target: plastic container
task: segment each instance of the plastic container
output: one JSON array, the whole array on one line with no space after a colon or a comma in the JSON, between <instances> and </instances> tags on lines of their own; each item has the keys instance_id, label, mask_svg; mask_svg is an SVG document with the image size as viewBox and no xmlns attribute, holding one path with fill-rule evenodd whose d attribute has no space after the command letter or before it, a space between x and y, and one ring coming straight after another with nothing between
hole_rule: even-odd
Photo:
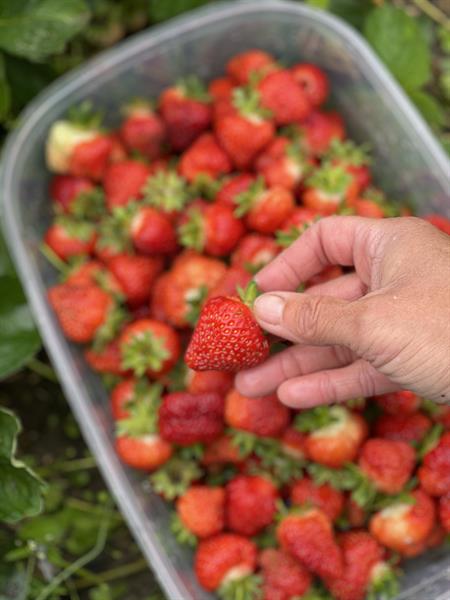
<instances>
[{"instance_id":1,"label":"plastic container","mask_svg":"<svg viewBox=\"0 0 450 600\"><path fill-rule=\"evenodd\" d=\"M332 103L341 111L348 122L351 136L360 141L369 141L375 150L375 171L378 181L394 198L411 200L419 211L435 211L450 214L450 202L447 196L450 185L450 163L415 109L360 36L336 18L295 3L254 0L211 6L142 33L106 52L51 86L28 107L4 148L1 178L1 187L5 235L46 346L77 420L110 488L132 531L170 600L205 600L213 597L199 588L192 571L190 553L179 547L170 535L167 524L167 508L139 475L121 465L113 450L113 424L109 413L106 394L99 380L85 364L80 350L65 340L46 301L46 288L56 282L56 273L39 253L39 244L50 219L50 205L47 192L48 176L45 168L43 148L48 128L73 104L89 98L104 108L113 123L121 103L132 96L153 96L183 74L194 72L207 79L220 73L227 59L235 53L254 47L266 49L287 63L300 60L316 62L326 69L332 84ZM450 600L450 553L440 550L409 564L400 598L411 600Z\"/></svg>"}]
</instances>

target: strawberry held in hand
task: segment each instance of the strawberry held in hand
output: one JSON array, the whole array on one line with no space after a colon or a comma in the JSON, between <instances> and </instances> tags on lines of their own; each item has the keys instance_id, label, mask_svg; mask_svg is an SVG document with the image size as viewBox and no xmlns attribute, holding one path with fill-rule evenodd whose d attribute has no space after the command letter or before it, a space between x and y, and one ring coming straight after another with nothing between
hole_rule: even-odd
<instances>
[{"instance_id":1,"label":"strawberry held in hand","mask_svg":"<svg viewBox=\"0 0 450 600\"><path fill-rule=\"evenodd\" d=\"M231 372L235 372L255 366L265 360L269 353L269 344L262 330L254 318L251 310L251 306L257 294L256 284L251 283L242 295L242 299L235 297L216 297L209 300L203 308L189 345L185 356L186 364L194 370L219 370Z\"/></svg>"}]
</instances>

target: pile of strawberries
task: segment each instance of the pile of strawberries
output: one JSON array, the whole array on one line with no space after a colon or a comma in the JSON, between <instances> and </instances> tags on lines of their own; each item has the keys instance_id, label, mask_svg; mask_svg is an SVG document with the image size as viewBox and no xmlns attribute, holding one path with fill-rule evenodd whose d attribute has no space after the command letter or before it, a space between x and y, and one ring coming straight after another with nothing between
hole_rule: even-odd
<instances>
[{"instance_id":1,"label":"pile of strawberries","mask_svg":"<svg viewBox=\"0 0 450 600\"><path fill-rule=\"evenodd\" d=\"M46 147L47 165L54 174L49 190L55 217L45 236L43 252L61 272L61 283L49 289L49 299L67 339L83 345L87 363L102 376L110 392L112 413L117 425L116 449L124 463L149 474L153 489L173 504L173 530L180 542L195 546L195 569L200 586L230 600L282 600L317 599L358 600L395 595L395 573L402 558L415 556L442 542L450 527L450 409L436 406L406 391L369 400L357 399L344 405L292 412L272 396L255 399L243 397L233 387L233 373L262 361L284 346L264 335L252 317L253 274L303 233L317 218L336 213L379 218L409 213L408 209L393 205L372 183L368 150L347 139L341 115L324 109L330 88L325 72L310 63L284 67L264 51L255 50L233 57L226 66L226 75L205 86L192 76L163 91L155 103L138 99L125 107L119 129L102 129L101 116L84 103L51 127ZM333 266L303 285L308 287L343 274L342 267ZM433 214L429 220L450 234L450 222ZM188 345L187 363L182 359Z\"/></svg>"}]
</instances>

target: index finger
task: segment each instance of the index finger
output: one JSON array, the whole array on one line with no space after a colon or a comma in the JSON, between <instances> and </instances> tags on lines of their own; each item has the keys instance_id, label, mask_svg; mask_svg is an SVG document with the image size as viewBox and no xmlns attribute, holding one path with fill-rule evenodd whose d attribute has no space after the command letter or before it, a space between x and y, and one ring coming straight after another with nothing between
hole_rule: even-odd
<instances>
[{"instance_id":1,"label":"index finger","mask_svg":"<svg viewBox=\"0 0 450 600\"><path fill-rule=\"evenodd\" d=\"M359 277L367 284L369 280L369 262L366 258L369 239L374 232L374 225L379 225L381 220L344 216L334 216L321 219L305 231L290 247L285 250L255 276L255 280L260 288L264 291L294 291L299 284L306 281L330 265L356 266Z\"/></svg>"}]
</instances>

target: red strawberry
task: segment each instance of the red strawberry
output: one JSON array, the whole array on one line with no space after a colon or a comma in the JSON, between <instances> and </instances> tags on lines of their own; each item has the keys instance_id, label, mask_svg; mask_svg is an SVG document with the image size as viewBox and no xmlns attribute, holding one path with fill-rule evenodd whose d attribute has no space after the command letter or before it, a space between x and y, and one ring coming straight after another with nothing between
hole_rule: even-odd
<instances>
[{"instance_id":1,"label":"red strawberry","mask_svg":"<svg viewBox=\"0 0 450 600\"><path fill-rule=\"evenodd\" d=\"M420 544L426 540L432 530L435 523L435 507L431 498L421 490L417 490L411 493L411 502L402 500L394 500L392 504L373 515L370 521L369 530L376 540L388 548L407 556L415 555Z\"/></svg>"},{"instance_id":2,"label":"red strawberry","mask_svg":"<svg viewBox=\"0 0 450 600\"><path fill-rule=\"evenodd\" d=\"M300 460L305 459L305 442L306 436L297 430L293 427L288 427L283 433L281 439L282 447L284 452L289 455Z\"/></svg>"},{"instance_id":3,"label":"red strawberry","mask_svg":"<svg viewBox=\"0 0 450 600\"><path fill-rule=\"evenodd\" d=\"M199 80L193 76L181 81L174 87L166 89L160 97L160 111L166 126L169 141L174 151L179 152L184 150L202 133L207 130L211 122L212 112L209 102L209 97Z\"/></svg>"},{"instance_id":4,"label":"red strawberry","mask_svg":"<svg viewBox=\"0 0 450 600\"><path fill-rule=\"evenodd\" d=\"M231 99L233 91L235 84L229 77L221 77L213 80L209 83L208 90L209 95L211 96L214 102Z\"/></svg>"},{"instance_id":5,"label":"red strawberry","mask_svg":"<svg viewBox=\"0 0 450 600\"><path fill-rule=\"evenodd\" d=\"M141 207L137 209L130 223L130 231L134 246L138 251L144 254L170 254L176 250L177 246L177 241L175 229L169 218L161 212L151 207Z\"/></svg>"},{"instance_id":6,"label":"red strawberry","mask_svg":"<svg viewBox=\"0 0 450 600\"><path fill-rule=\"evenodd\" d=\"M266 109L270 110L277 125L287 125L304 119L312 111L312 106L307 96L298 84L292 74L287 70L277 70L265 76L258 84L258 88L261 98L261 105Z\"/></svg>"},{"instance_id":7,"label":"red strawberry","mask_svg":"<svg viewBox=\"0 0 450 600\"><path fill-rule=\"evenodd\" d=\"M186 247L194 249L199 252L203 251L214 256L226 256L232 251L244 233L245 229L241 221L234 216L233 209L224 204L208 204L200 201L193 203L185 215L185 221L181 225L179 231L181 244Z\"/></svg>"},{"instance_id":8,"label":"red strawberry","mask_svg":"<svg viewBox=\"0 0 450 600\"><path fill-rule=\"evenodd\" d=\"M430 411L430 415L433 421L434 422L442 425L445 430L450 430L450 406L446 405L439 405L432 403L432 411Z\"/></svg>"},{"instance_id":9,"label":"red strawberry","mask_svg":"<svg viewBox=\"0 0 450 600\"><path fill-rule=\"evenodd\" d=\"M239 450L233 442L229 435L224 434L211 443L207 445L201 461L203 465L207 466L231 463L232 464L238 464L242 462Z\"/></svg>"},{"instance_id":10,"label":"red strawberry","mask_svg":"<svg viewBox=\"0 0 450 600\"><path fill-rule=\"evenodd\" d=\"M374 397L378 406L386 413L391 415L404 414L411 414L416 412L420 407L421 400L417 395L412 392L406 390L395 392Z\"/></svg>"},{"instance_id":11,"label":"red strawberry","mask_svg":"<svg viewBox=\"0 0 450 600\"><path fill-rule=\"evenodd\" d=\"M111 273L109 273L105 266L97 260L88 260L70 270L65 280L65 283L75 286L80 286L101 283L101 287L106 290L119 295L122 291L120 286Z\"/></svg>"},{"instance_id":12,"label":"red strawberry","mask_svg":"<svg viewBox=\"0 0 450 600\"><path fill-rule=\"evenodd\" d=\"M279 248L275 242L271 237L253 233L243 237L234 251L231 258L231 265L240 266L254 270L258 270L275 258L279 252Z\"/></svg>"},{"instance_id":13,"label":"red strawberry","mask_svg":"<svg viewBox=\"0 0 450 600\"><path fill-rule=\"evenodd\" d=\"M293 140L286 136L277 135L263 150L257 157L254 162L254 167L257 172L261 172L269 166L273 162L286 156L287 149ZM300 136L296 131L295 141L300 142Z\"/></svg>"},{"instance_id":14,"label":"red strawberry","mask_svg":"<svg viewBox=\"0 0 450 600\"><path fill-rule=\"evenodd\" d=\"M352 202L352 206L354 210L356 215L368 218L382 218L385 216L382 207L378 204L372 200L365 198L358 198Z\"/></svg>"},{"instance_id":15,"label":"red strawberry","mask_svg":"<svg viewBox=\"0 0 450 600\"><path fill-rule=\"evenodd\" d=\"M301 206L300 207L296 207L289 217L283 222L281 228L276 233L276 238L279 245L283 247L287 247L291 244L310 226L321 216L317 211Z\"/></svg>"},{"instance_id":16,"label":"red strawberry","mask_svg":"<svg viewBox=\"0 0 450 600\"><path fill-rule=\"evenodd\" d=\"M332 524L326 514L317 508L312 508L298 514L290 514L282 519L277 529L277 538L283 550L292 555L311 571L319 576L324 578L339 577L343 571L343 560L342 553L334 538Z\"/></svg>"},{"instance_id":17,"label":"red strawberry","mask_svg":"<svg viewBox=\"0 0 450 600\"><path fill-rule=\"evenodd\" d=\"M137 381L133 378L127 378L118 383L113 389L111 393L110 402L112 415L115 420L126 419L131 415L127 407L135 398L135 389Z\"/></svg>"},{"instance_id":18,"label":"red strawberry","mask_svg":"<svg viewBox=\"0 0 450 600\"><path fill-rule=\"evenodd\" d=\"M84 355L89 366L95 371L99 373L113 374L116 375L127 375L126 370L122 368L121 356L119 343L115 340L100 349L90 349L86 350Z\"/></svg>"},{"instance_id":19,"label":"red strawberry","mask_svg":"<svg viewBox=\"0 0 450 600\"><path fill-rule=\"evenodd\" d=\"M374 428L374 433L377 437L406 442L420 442L432 426L432 421L424 414L420 412L415 413L392 415L386 414L382 415L375 421Z\"/></svg>"},{"instance_id":20,"label":"red strawberry","mask_svg":"<svg viewBox=\"0 0 450 600\"><path fill-rule=\"evenodd\" d=\"M72 257L77 256L90 255L93 251L95 246L96 238L95 228L92 224L85 222L80 222L67 217L58 217L46 232L44 239L46 245L61 259L65 261Z\"/></svg>"},{"instance_id":21,"label":"red strawberry","mask_svg":"<svg viewBox=\"0 0 450 600\"><path fill-rule=\"evenodd\" d=\"M259 364L267 358L269 351L269 344L260 327L254 318L249 306L253 301L257 293L256 286L249 285L242 300L236 297L215 297L207 301L202 310L185 356L186 364L194 370L209 370L213 369L231 372L235 372Z\"/></svg>"},{"instance_id":22,"label":"red strawberry","mask_svg":"<svg viewBox=\"0 0 450 600\"><path fill-rule=\"evenodd\" d=\"M379 491L389 494L395 494L401 491L411 476L415 465L416 456L412 447L407 442L378 438L371 438L365 442L361 449L359 457L358 464L362 472L366 475Z\"/></svg>"},{"instance_id":23,"label":"red strawberry","mask_svg":"<svg viewBox=\"0 0 450 600\"><path fill-rule=\"evenodd\" d=\"M302 129L304 132L306 144L311 153L315 155L320 155L326 152L334 139L342 140L345 136L345 127L341 116L335 112L331 112L327 113L319 111L315 111L307 117L306 121L302 123Z\"/></svg>"},{"instance_id":24,"label":"red strawberry","mask_svg":"<svg viewBox=\"0 0 450 600\"><path fill-rule=\"evenodd\" d=\"M214 179L221 175L229 173L232 169L231 162L227 155L218 144L214 136L208 132L200 136L183 154L180 161L178 169L180 174L191 183L200 175L206 175Z\"/></svg>"},{"instance_id":25,"label":"red strawberry","mask_svg":"<svg viewBox=\"0 0 450 600\"><path fill-rule=\"evenodd\" d=\"M239 475L226 485L226 518L227 528L232 531L249 537L255 535L273 522L276 511L276 502L279 497L277 488L269 479L256 475Z\"/></svg>"},{"instance_id":26,"label":"red strawberry","mask_svg":"<svg viewBox=\"0 0 450 600\"><path fill-rule=\"evenodd\" d=\"M224 396L231 388L233 384L233 378L232 374L220 371L209 371L197 372L189 370L188 374L187 391L191 393L197 393L216 392Z\"/></svg>"},{"instance_id":27,"label":"red strawberry","mask_svg":"<svg viewBox=\"0 0 450 600\"><path fill-rule=\"evenodd\" d=\"M150 174L150 170L147 165L139 161L129 159L109 165L105 171L103 181L107 205L110 211L116 207L125 205L132 201L142 197L142 190Z\"/></svg>"},{"instance_id":28,"label":"red strawberry","mask_svg":"<svg viewBox=\"0 0 450 600\"><path fill-rule=\"evenodd\" d=\"M141 305L149 300L151 289L156 278L163 268L163 260L158 257L153 257L123 254L119 254L108 261L108 268L115 278L119 283L122 290L129 305L133 307Z\"/></svg>"},{"instance_id":29,"label":"red strawberry","mask_svg":"<svg viewBox=\"0 0 450 600\"><path fill-rule=\"evenodd\" d=\"M171 456L173 451L172 446L157 435L153 434L149 434L140 437L120 436L116 438L116 450L122 461L133 468L148 471L153 471L168 461Z\"/></svg>"},{"instance_id":30,"label":"red strawberry","mask_svg":"<svg viewBox=\"0 0 450 600\"><path fill-rule=\"evenodd\" d=\"M264 74L277 67L276 66L274 59L271 55L261 50L250 50L237 55L228 61L226 68L227 73L237 84L247 84L253 74Z\"/></svg>"},{"instance_id":31,"label":"red strawberry","mask_svg":"<svg viewBox=\"0 0 450 600\"><path fill-rule=\"evenodd\" d=\"M63 212L70 213L71 206L73 202L80 194L88 192L94 189L94 185L88 178L82 177L77 177L70 175L57 175L52 178L50 186L50 195L57 207L62 209Z\"/></svg>"},{"instance_id":32,"label":"red strawberry","mask_svg":"<svg viewBox=\"0 0 450 600\"><path fill-rule=\"evenodd\" d=\"M327 484L319 485L315 484L309 477L304 478L294 482L290 490L290 499L293 504L302 506L311 505L320 509L328 516L331 521L336 521L342 513L344 506L344 497L342 493L334 488Z\"/></svg>"},{"instance_id":33,"label":"red strawberry","mask_svg":"<svg viewBox=\"0 0 450 600\"><path fill-rule=\"evenodd\" d=\"M99 287L94 285L78 286L73 286L65 284L60 284L51 288L48 293L49 301L58 319L64 334L72 341L80 343L87 343L93 340L97 332L106 322L110 311L113 307L113 299Z\"/></svg>"},{"instance_id":34,"label":"red strawberry","mask_svg":"<svg viewBox=\"0 0 450 600\"><path fill-rule=\"evenodd\" d=\"M303 193L302 198L304 205L309 208L325 215L333 214L342 206L345 201L351 201L355 199L359 191L359 185L355 178L351 175L341 166L328 163L324 163L321 167L314 171L312 175L305 182L307 187Z\"/></svg>"},{"instance_id":35,"label":"red strawberry","mask_svg":"<svg viewBox=\"0 0 450 600\"><path fill-rule=\"evenodd\" d=\"M440 498L439 503L439 517L443 527L447 533L450 533L450 492Z\"/></svg>"},{"instance_id":36,"label":"red strawberry","mask_svg":"<svg viewBox=\"0 0 450 600\"><path fill-rule=\"evenodd\" d=\"M286 151L284 155L271 161L259 170L263 177L266 183L269 187L280 186L293 191L297 189L314 165L311 159L307 158L303 150L296 143L291 143L286 147Z\"/></svg>"},{"instance_id":37,"label":"red strawberry","mask_svg":"<svg viewBox=\"0 0 450 600\"><path fill-rule=\"evenodd\" d=\"M206 538L220 533L224 527L225 516L224 512L225 508L225 492L223 488L217 487L209 487L205 485L196 485L191 487L177 500L176 507L177 512L184 526L197 537L202 538Z\"/></svg>"},{"instance_id":38,"label":"red strawberry","mask_svg":"<svg viewBox=\"0 0 450 600\"><path fill-rule=\"evenodd\" d=\"M223 533L201 541L198 546L195 558L195 572L199 582L206 590L211 591L217 590L222 586L235 580L243 578L253 573L256 567L257 549L254 543L245 537L229 533Z\"/></svg>"},{"instance_id":39,"label":"red strawberry","mask_svg":"<svg viewBox=\"0 0 450 600\"><path fill-rule=\"evenodd\" d=\"M70 155L68 172L74 175L82 177L88 177L96 181L101 180L104 174L114 147L113 141L111 137L106 135L98 135L91 140L77 144Z\"/></svg>"},{"instance_id":40,"label":"red strawberry","mask_svg":"<svg viewBox=\"0 0 450 600\"><path fill-rule=\"evenodd\" d=\"M371 160L367 148L363 145L359 146L350 140L341 141L343 140L333 139L325 155L324 159L334 165L340 165L351 175L356 179L360 190L364 190L371 184L371 175L369 167Z\"/></svg>"},{"instance_id":41,"label":"red strawberry","mask_svg":"<svg viewBox=\"0 0 450 600\"><path fill-rule=\"evenodd\" d=\"M433 496L441 496L450 492L450 432L444 433L435 447L426 454L423 460L422 466L418 469L418 474L421 485L426 492Z\"/></svg>"},{"instance_id":42,"label":"red strawberry","mask_svg":"<svg viewBox=\"0 0 450 600\"><path fill-rule=\"evenodd\" d=\"M280 550L271 548L262 551L259 557L259 563L262 569L263 583L263 600L290 600L293 598L301 598L310 588L312 581L312 577L305 567L288 554Z\"/></svg>"},{"instance_id":43,"label":"red strawberry","mask_svg":"<svg viewBox=\"0 0 450 600\"><path fill-rule=\"evenodd\" d=\"M363 527L365 524L367 515L364 508L363 508L357 503L353 499L350 494L347 499L346 506L346 516L351 527L356 528Z\"/></svg>"},{"instance_id":44,"label":"red strawberry","mask_svg":"<svg viewBox=\"0 0 450 600\"><path fill-rule=\"evenodd\" d=\"M119 133L121 138L128 150L137 152L152 161L162 156L166 135L166 131L164 123L160 117L152 110L149 103L144 100L131 102L125 109L126 117L121 126Z\"/></svg>"},{"instance_id":45,"label":"red strawberry","mask_svg":"<svg viewBox=\"0 0 450 600\"><path fill-rule=\"evenodd\" d=\"M299 413L296 419L296 427L302 432L308 433L305 440L305 451L308 459L333 468L339 468L355 459L362 444L367 435L367 424L361 416L348 410L342 406L333 406L331 407L320 407Z\"/></svg>"},{"instance_id":46,"label":"red strawberry","mask_svg":"<svg viewBox=\"0 0 450 600\"><path fill-rule=\"evenodd\" d=\"M317 108L325 102L328 96L329 90L329 82L327 77L323 70L313 64L307 63L303 63L293 66L290 71L294 79L303 91L310 104L315 108Z\"/></svg>"},{"instance_id":47,"label":"red strawberry","mask_svg":"<svg viewBox=\"0 0 450 600\"><path fill-rule=\"evenodd\" d=\"M289 423L290 415L289 409L280 403L276 395L256 398L248 398L241 395L235 390L231 390L227 395L225 401L225 420L228 425L237 429L245 430L260 436L278 436L285 430Z\"/></svg>"},{"instance_id":48,"label":"red strawberry","mask_svg":"<svg viewBox=\"0 0 450 600\"><path fill-rule=\"evenodd\" d=\"M445 217L441 215L435 214L430 214L423 217L423 218L446 234L450 235L450 220Z\"/></svg>"},{"instance_id":49,"label":"red strawberry","mask_svg":"<svg viewBox=\"0 0 450 600\"><path fill-rule=\"evenodd\" d=\"M237 207L235 211L236 216L241 217L245 216L245 222L248 228L263 234L270 234L277 230L281 225L290 215L294 209L294 197L290 191L280 186L266 188L263 180L259 178L244 192L237 196L236 201Z\"/></svg>"},{"instance_id":50,"label":"red strawberry","mask_svg":"<svg viewBox=\"0 0 450 600\"><path fill-rule=\"evenodd\" d=\"M163 399L159 414L159 425L161 436L166 440L181 445L188 445L200 442L211 442L220 436L224 427L224 421L223 417L224 407L223 397L216 392L210 392L198 394L193 394L185 392L175 392L166 395Z\"/></svg>"},{"instance_id":51,"label":"red strawberry","mask_svg":"<svg viewBox=\"0 0 450 600\"><path fill-rule=\"evenodd\" d=\"M169 326L161 322L150 319L140 319L125 327L120 337L120 343L123 368L132 370L138 378L146 373L150 376L161 375L169 371L177 361L180 353L180 342L177 333Z\"/></svg>"},{"instance_id":52,"label":"red strawberry","mask_svg":"<svg viewBox=\"0 0 450 600\"><path fill-rule=\"evenodd\" d=\"M219 203L224 203L234 208L235 206L235 199L239 194L248 189L255 179L255 175L248 173L242 173L225 180L225 181L219 190L216 195L215 201Z\"/></svg>"},{"instance_id":53,"label":"red strawberry","mask_svg":"<svg viewBox=\"0 0 450 600\"><path fill-rule=\"evenodd\" d=\"M239 293L239 289L245 289L250 283L252 276L247 270L240 266L231 266L214 288L212 288L208 295L208 299L211 298L221 296L235 296Z\"/></svg>"}]
</instances>

